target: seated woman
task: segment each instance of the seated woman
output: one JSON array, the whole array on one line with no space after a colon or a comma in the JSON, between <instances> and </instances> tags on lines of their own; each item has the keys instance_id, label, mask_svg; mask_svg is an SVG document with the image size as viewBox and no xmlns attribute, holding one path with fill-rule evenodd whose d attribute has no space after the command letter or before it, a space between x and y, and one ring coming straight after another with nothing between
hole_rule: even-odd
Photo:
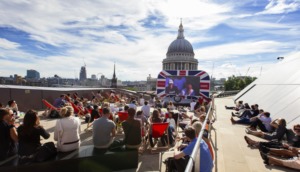
<instances>
[{"instance_id":1,"label":"seated woman","mask_svg":"<svg viewBox=\"0 0 300 172\"><path fill-rule=\"evenodd\" d=\"M157 123L162 123L162 119L159 117L159 113L158 110L154 110L151 117L149 118L150 120L150 124ZM152 127L150 127L149 138L151 148L152 147L154 147L154 145L152 137ZM164 146L166 143L166 137L161 137L161 141Z\"/></svg>"},{"instance_id":2,"label":"seated woman","mask_svg":"<svg viewBox=\"0 0 300 172\"><path fill-rule=\"evenodd\" d=\"M284 144L281 142L276 141L262 142L258 142L253 140L246 136L245 135L245 139L249 146L256 147L258 148L265 153L271 151L271 153L278 154L280 153L283 156L288 156L288 157L297 155L293 151L294 148L300 148L300 124L298 124L294 126L293 131L295 133L295 137L293 138L289 144Z\"/></svg>"},{"instance_id":3,"label":"seated woman","mask_svg":"<svg viewBox=\"0 0 300 172\"><path fill-rule=\"evenodd\" d=\"M13 115L13 111L11 110L1 108L0 111L0 161L5 159L12 155L16 154L16 144L15 144L18 140L18 138L16 130L14 126L14 120L10 117Z\"/></svg>"},{"instance_id":4,"label":"seated woman","mask_svg":"<svg viewBox=\"0 0 300 172\"><path fill-rule=\"evenodd\" d=\"M56 126L54 132L54 140L57 141L57 147L58 151L62 152L66 152L74 150L79 148L81 143L80 140L81 124L80 120L76 117L74 117L74 109L70 106L66 106L61 109L60 113L62 117L62 118L57 120L56 122Z\"/></svg>"},{"instance_id":5,"label":"seated woman","mask_svg":"<svg viewBox=\"0 0 300 172\"><path fill-rule=\"evenodd\" d=\"M205 115L206 115L206 111L204 106L201 106L201 107L195 110L194 112L195 112L194 116L198 118L200 118L200 116Z\"/></svg>"},{"instance_id":6,"label":"seated woman","mask_svg":"<svg viewBox=\"0 0 300 172\"><path fill-rule=\"evenodd\" d=\"M124 141L126 148L132 149L139 148L141 144L142 140L141 135L141 123L139 120L135 119L134 118L136 112L135 109L131 108L129 108L128 113L128 118L126 121L122 122L122 126L125 136Z\"/></svg>"},{"instance_id":7,"label":"seated woman","mask_svg":"<svg viewBox=\"0 0 300 172\"><path fill-rule=\"evenodd\" d=\"M296 135L292 141L292 145L285 144L281 144L282 148L269 148L268 149L267 144L262 144L265 145L260 147L261 155L263 159L265 164L270 165L274 165L286 167L295 169L300 170L300 161L299 157L300 145L300 125L298 124L293 127L293 130Z\"/></svg>"},{"instance_id":8,"label":"seated woman","mask_svg":"<svg viewBox=\"0 0 300 172\"><path fill-rule=\"evenodd\" d=\"M271 126L275 128L275 130L272 134L259 131L253 131L248 128L246 129L246 133L249 134L271 141L271 140L275 140L275 139L279 141L281 140L286 132L286 123L285 119L283 119L279 118L271 122Z\"/></svg>"},{"instance_id":9,"label":"seated woman","mask_svg":"<svg viewBox=\"0 0 300 172\"><path fill-rule=\"evenodd\" d=\"M26 112L26 113L23 120L23 124L19 126L17 130L18 134L18 138L19 142L18 147L18 153L22 162L22 159L27 158L33 158L33 156L41 145L40 139L41 135L44 139L48 139L51 135L41 126L40 125L38 114L35 110L30 110Z\"/></svg>"},{"instance_id":10,"label":"seated woman","mask_svg":"<svg viewBox=\"0 0 300 172\"><path fill-rule=\"evenodd\" d=\"M170 101L167 107L168 108L171 110L175 110L176 108L173 103L173 102Z\"/></svg>"},{"instance_id":11,"label":"seated woman","mask_svg":"<svg viewBox=\"0 0 300 172\"><path fill-rule=\"evenodd\" d=\"M286 144L282 144L282 148L269 148L265 146L260 146L261 155L263 159L265 164L270 165L270 164L275 165L287 167L295 169L300 170L300 160L298 156L299 156L300 146L300 125L298 124L293 127L293 130L296 136L294 138L291 145ZM287 159L282 159L285 158Z\"/></svg>"},{"instance_id":12,"label":"seated woman","mask_svg":"<svg viewBox=\"0 0 300 172\"><path fill-rule=\"evenodd\" d=\"M169 126L172 132L174 132L176 128L176 123L173 117L174 115L174 113L172 112L170 112L167 119L166 118L166 122L169 122Z\"/></svg>"},{"instance_id":13,"label":"seated woman","mask_svg":"<svg viewBox=\"0 0 300 172\"><path fill-rule=\"evenodd\" d=\"M277 157L279 158L272 156L261 153L261 156L264 161L265 164L268 165L275 165L279 166L286 167L298 170L300 170L300 160L297 156L295 159L284 159L281 157ZM298 152L300 149L297 149Z\"/></svg>"}]
</instances>

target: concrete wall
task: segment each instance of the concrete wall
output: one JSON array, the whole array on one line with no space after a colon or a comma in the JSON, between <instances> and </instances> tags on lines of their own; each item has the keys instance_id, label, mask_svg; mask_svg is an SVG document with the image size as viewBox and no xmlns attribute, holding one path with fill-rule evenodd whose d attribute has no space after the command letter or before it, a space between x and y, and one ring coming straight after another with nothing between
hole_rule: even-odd
<instances>
[{"instance_id":1,"label":"concrete wall","mask_svg":"<svg viewBox=\"0 0 300 172\"><path fill-rule=\"evenodd\" d=\"M45 107L42 102L43 101L40 100L45 99L51 103L53 103L55 98L59 97L62 94L70 93L71 95L76 92L78 93L79 97L83 96L85 98L91 99L93 95L92 96L92 92L96 94L101 89L103 93L111 91L109 90L111 89L103 88L87 88L85 89L81 88L77 90L76 88L73 88L69 90L65 88L61 89L61 91L58 87L57 89L49 88L50 89L44 88L39 89L36 87L20 87L16 88L12 87L0 87L0 101L4 107L5 106L6 106L8 101L14 99L17 103L20 111L26 112L29 109L41 110L45 109ZM126 90L115 90L118 92L116 93L120 92L123 94L129 95L130 97L134 97L138 98L137 93L133 92L126 92Z\"/></svg>"}]
</instances>

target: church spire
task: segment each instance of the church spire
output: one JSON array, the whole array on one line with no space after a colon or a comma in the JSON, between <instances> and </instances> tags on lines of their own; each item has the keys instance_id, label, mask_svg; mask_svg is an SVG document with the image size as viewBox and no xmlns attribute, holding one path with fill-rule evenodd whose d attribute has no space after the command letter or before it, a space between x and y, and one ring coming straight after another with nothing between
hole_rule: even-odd
<instances>
[{"instance_id":1,"label":"church spire","mask_svg":"<svg viewBox=\"0 0 300 172\"><path fill-rule=\"evenodd\" d=\"M115 62L114 65L114 70L113 77L111 81L111 88L117 88L117 80L115 70Z\"/></svg>"},{"instance_id":2,"label":"church spire","mask_svg":"<svg viewBox=\"0 0 300 172\"><path fill-rule=\"evenodd\" d=\"M114 69L113 78L116 78L115 69L115 62L114 64Z\"/></svg>"},{"instance_id":3,"label":"church spire","mask_svg":"<svg viewBox=\"0 0 300 172\"><path fill-rule=\"evenodd\" d=\"M182 23L182 18L181 20L178 31L178 35L177 39L184 39L184 32L183 34L184 31Z\"/></svg>"}]
</instances>

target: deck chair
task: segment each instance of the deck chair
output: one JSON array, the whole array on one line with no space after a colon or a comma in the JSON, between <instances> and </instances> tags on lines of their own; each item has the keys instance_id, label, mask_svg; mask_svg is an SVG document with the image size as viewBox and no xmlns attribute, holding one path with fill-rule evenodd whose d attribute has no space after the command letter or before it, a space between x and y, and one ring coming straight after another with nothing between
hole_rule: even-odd
<instances>
[{"instance_id":1,"label":"deck chair","mask_svg":"<svg viewBox=\"0 0 300 172\"><path fill-rule=\"evenodd\" d=\"M117 131L120 131L122 134L122 125L121 125L123 121L127 120L129 115L128 114L127 112L118 112L118 118L117 127Z\"/></svg>"},{"instance_id":2,"label":"deck chair","mask_svg":"<svg viewBox=\"0 0 300 172\"><path fill-rule=\"evenodd\" d=\"M80 117L82 118L84 116L84 112L79 108L72 102L70 102L74 110L74 113L77 113L79 116Z\"/></svg>"},{"instance_id":3,"label":"deck chair","mask_svg":"<svg viewBox=\"0 0 300 172\"><path fill-rule=\"evenodd\" d=\"M42 99L42 101L47 108L51 110L55 110L59 112L60 110L60 108L57 108L47 101L48 100Z\"/></svg>"},{"instance_id":4,"label":"deck chair","mask_svg":"<svg viewBox=\"0 0 300 172\"><path fill-rule=\"evenodd\" d=\"M122 122L128 119L128 113L126 112L118 112L119 122Z\"/></svg>"},{"instance_id":5,"label":"deck chair","mask_svg":"<svg viewBox=\"0 0 300 172\"><path fill-rule=\"evenodd\" d=\"M166 146L158 147L157 146L157 150L159 148L163 148L168 149L170 146L169 139L169 135L168 131L169 123L154 123L150 126L152 129L152 138L157 138L157 139L162 137L165 133L167 136L167 144ZM152 148L150 149L151 153L153 153L153 150L156 150ZM147 135L150 135L150 130L149 128L149 134ZM148 139L149 141L150 143L150 138Z\"/></svg>"}]
</instances>

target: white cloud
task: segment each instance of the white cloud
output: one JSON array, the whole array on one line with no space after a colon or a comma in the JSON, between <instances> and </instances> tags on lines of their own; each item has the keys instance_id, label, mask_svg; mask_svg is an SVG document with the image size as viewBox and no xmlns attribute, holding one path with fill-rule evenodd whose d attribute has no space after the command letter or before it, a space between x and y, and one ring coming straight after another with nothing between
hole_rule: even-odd
<instances>
[{"instance_id":1,"label":"white cloud","mask_svg":"<svg viewBox=\"0 0 300 172\"><path fill-rule=\"evenodd\" d=\"M285 45L292 47L293 41L287 44L267 38L256 37L248 41L242 40L221 44L217 41L223 41L222 31L210 33L211 29L224 23L231 27L243 30L252 30L274 34L279 30L292 30L288 32L282 32L288 35L299 35L299 28L291 24L273 23L269 20L258 19L256 15L236 14L236 3L229 3L219 4L212 1L204 1L192 0L187 2L179 0L122 0L118 1L90 0L53 0L49 2L37 0L9 1L0 1L0 27L11 27L26 32L30 39L37 41L36 47L42 52L44 51L45 56L33 53L20 48L20 43L3 43L10 48L0 52L0 56L5 58L0 60L1 64L6 64L0 74L10 75L14 72L23 74L29 67L40 71L42 76L51 76L57 74L63 77L78 77L80 68L83 64L83 57L86 63L88 75L102 73L108 77L112 77L112 70L113 62L116 61L118 78L124 80L145 80L148 75L156 76L161 69L161 62L166 56L166 52L169 45L176 37L180 18L183 18L186 38L195 45L201 43L203 47L195 50L196 58L207 60L216 60L225 61L230 58L248 55L256 55L260 53L267 53L282 52ZM231 65L218 66L217 70L225 70L216 72L226 76L236 70L244 71L236 64ZM56 55L46 55L47 44L55 46L59 49L63 49L62 54ZM266 10L277 9L276 4L271 4ZM204 66L198 65L204 68L211 70L211 65ZM282 8L286 11L294 8L290 6ZM151 27L146 25L163 25L163 27ZM11 65L16 69L12 70Z\"/></svg>"},{"instance_id":2,"label":"white cloud","mask_svg":"<svg viewBox=\"0 0 300 172\"><path fill-rule=\"evenodd\" d=\"M284 46L283 48L284 43L282 43L270 40L263 40L261 41L252 41L238 42L219 45L201 48L196 50L195 54L201 59L211 60L214 59L214 60L219 59L226 59L235 58L240 56L251 55L262 53L267 53L282 52L284 48Z\"/></svg>"},{"instance_id":3,"label":"white cloud","mask_svg":"<svg viewBox=\"0 0 300 172\"><path fill-rule=\"evenodd\" d=\"M21 45L19 43L13 42L6 39L0 38L0 48L7 49L15 49L19 47Z\"/></svg>"},{"instance_id":4,"label":"white cloud","mask_svg":"<svg viewBox=\"0 0 300 172\"><path fill-rule=\"evenodd\" d=\"M299 9L300 7L300 2L297 0L268 0L270 1L265 8L265 10L261 12L257 13L258 14L277 14L293 12Z\"/></svg>"}]
</instances>

